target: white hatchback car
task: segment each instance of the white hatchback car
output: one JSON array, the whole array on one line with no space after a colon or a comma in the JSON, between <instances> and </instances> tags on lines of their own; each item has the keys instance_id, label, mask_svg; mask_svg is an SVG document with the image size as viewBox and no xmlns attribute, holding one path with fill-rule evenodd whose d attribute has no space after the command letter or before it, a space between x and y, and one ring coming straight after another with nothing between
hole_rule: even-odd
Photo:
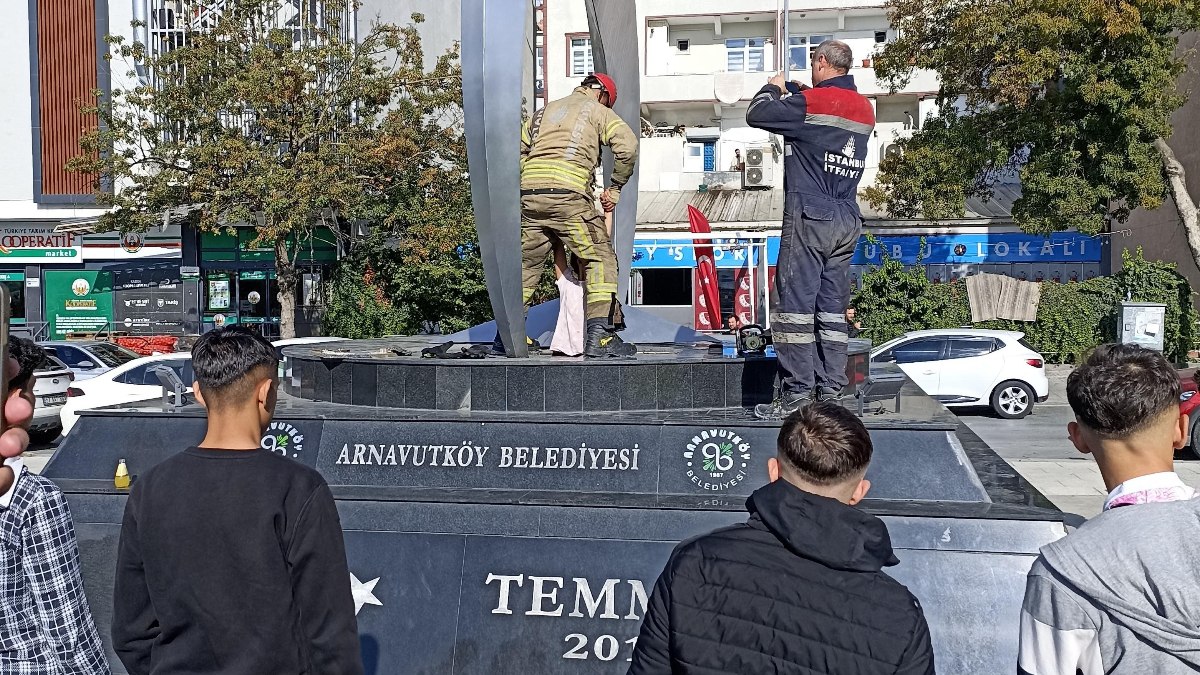
<instances>
[{"instance_id":1,"label":"white hatchback car","mask_svg":"<svg viewBox=\"0 0 1200 675\"><path fill-rule=\"evenodd\" d=\"M137 402L147 402L147 407L153 408L155 400L161 398L162 386L157 376L150 368L164 364L174 370L184 385L186 393L190 393L195 376L192 369L190 352L166 353L135 359L94 377L81 381L76 381L68 392L69 397L60 415L64 435L68 433L78 419L78 411ZM280 340L273 342L280 359L280 376L285 376L281 352L283 347L298 344L308 344L345 339L343 338L300 338ZM290 370L285 374L290 377Z\"/></svg>"},{"instance_id":2,"label":"white hatchback car","mask_svg":"<svg viewBox=\"0 0 1200 675\"><path fill-rule=\"evenodd\" d=\"M173 368L189 392L194 378L191 367L191 355L187 351L182 353L162 354L138 358L91 378L75 382L68 392L68 399L60 414L63 435L68 434L78 418L79 410L153 400L161 397L162 386L156 374L150 370L153 366L163 365Z\"/></svg>"},{"instance_id":3,"label":"white hatchback car","mask_svg":"<svg viewBox=\"0 0 1200 675\"><path fill-rule=\"evenodd\" d=\"M926 330L911 332L880 345L871 351L871 363L894 363L915 383L931 396L948 407L988 405L1003 418L1022 418L1032 412L1035 402L1045 402L1050 392L1043 357L1026 343L1022 332L963 328Z\"/></svg>"}]
</instances>

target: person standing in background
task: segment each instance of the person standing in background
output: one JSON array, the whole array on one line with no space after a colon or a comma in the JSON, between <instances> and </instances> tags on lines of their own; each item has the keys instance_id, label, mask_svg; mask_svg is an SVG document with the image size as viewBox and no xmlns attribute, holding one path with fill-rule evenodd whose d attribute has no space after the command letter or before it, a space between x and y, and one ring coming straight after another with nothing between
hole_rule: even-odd
<instances>
[{"instance_id":1,"label":"person standing in background","mask_svg":"<svg viewBox=\"0 0 1200 675\"><path fill-rule=\"evenodd\" d=\"M746 116L749 126L785 137L785 207L775 286L779 301L774 304L771 325L781 376L780 396L774 403L756 405L755 416L776 420L817 399L840 399L848 382L846 374L848 327L845 314L851 291L849 279L850 263L862 229L862 218L856 196L864 170L875 119L871 101L857 92L853 76L848 73L854 59L851 50L843 41L827 40L815 49L812 60L812 88L785 82L782 72L771 78L750 103ZM785 87L795 92L784 99Z\"/></svg>"}]
</instances>

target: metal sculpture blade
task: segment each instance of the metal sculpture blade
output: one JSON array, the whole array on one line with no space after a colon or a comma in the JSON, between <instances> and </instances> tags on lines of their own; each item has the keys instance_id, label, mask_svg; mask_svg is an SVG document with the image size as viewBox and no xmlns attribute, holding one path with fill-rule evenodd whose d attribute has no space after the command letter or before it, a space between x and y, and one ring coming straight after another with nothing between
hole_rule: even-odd
<instances>
[{"instance_id":1,"label":"metal sculpture blade","mask_svg":"<svg viewBox=\"0 0 1200 675\"><path fill-rule=\"evenodd\" d=\"M504 339L509 357L528 356L524 327L520 246L519 145L525 75L532 7L528 0L463 0L461 24L464 110L473 205L489 297L496 318L498 331Z\"/></svg>"},{"instance_id":2,"label":"metal sculpture blade","mask_svg":"<svg viewBox=\"0 0 1200 675\"><path fill-rule=\"evenodd\" d=\"M508 356L527 357L521 282L519 167L519 140L523 101L532 101L532 4L527 0L463 0L461 32L465 122L474 211L488 291L498 330L505 342ZM619 95L615 111L638 133L640 129L640 97L636 17L627 0L584 0L589 19L596 72L606 72L619 82ZM614 213L613 244L620 266L618 298L624 298L628 290L636 216L638 182L636 169ZM611 174L612 156L605 151L604 174Z\"/></svg>"},{"instance_id":3,"label":"metal sculpture blade","mask_svg":"<svg viewBox=\"0 0 1200 675\"><path fill-rule=\"evenodd\" d=\"M593 61L596 72L605 72L617 82L619 95L614 109L636 134L640 136L641 123L640 106L640 77L637 17L632 3L627 0L585 0L591 35ZM613 214L613 245L620 268L618 280L618 298L624 303L629 287L637 209L638 185L638 172L636 166L632 177L622 191L620 200ZM611 174L613 162L611 153L604 151L604 174L606 178Z\"/></svg>"}]
</instances>

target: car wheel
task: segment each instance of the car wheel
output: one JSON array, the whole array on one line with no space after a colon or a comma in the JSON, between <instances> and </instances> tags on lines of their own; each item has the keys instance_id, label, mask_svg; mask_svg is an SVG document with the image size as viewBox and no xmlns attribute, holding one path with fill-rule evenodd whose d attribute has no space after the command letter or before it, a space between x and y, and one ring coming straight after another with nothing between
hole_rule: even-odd
<instances>
[{"instance_id":1,"label":"car wheel","mask_svg":"<svg viewBox=\"0 0 1200 675\"><path fill-rule=\"evenodd\" d=\"M1006 419L1019 419L1028 415L1033 409L1035 398L1034 393L1030 387L1024 383L1017 381L1006 381L997 386L991 396L991 406L998 415Z\"/></svg>"},{"instance_id":2,"label":"car wheel","mask_svg":"<svg viewBox=\"0 0 1200 675\"><path fill-rule=\"evenodd\" d=\"M46 445L51 443L61 435L62 431L61 425L49 428L30 432L30 439L33 444L42 445Z\"/></svg>"},{"instance_id":3,"label":"car wheel","mask_svg":"<svg viewBox=\"0 0 1200 675\"><path fill-rule=\"evenodd\" d=\"M1200 459L1200 417L1193 417L1191 420L1191 428L1189 436L1190 441L1189 446L1184 449L1192 459Z\"/></svg>"}]
</instances>

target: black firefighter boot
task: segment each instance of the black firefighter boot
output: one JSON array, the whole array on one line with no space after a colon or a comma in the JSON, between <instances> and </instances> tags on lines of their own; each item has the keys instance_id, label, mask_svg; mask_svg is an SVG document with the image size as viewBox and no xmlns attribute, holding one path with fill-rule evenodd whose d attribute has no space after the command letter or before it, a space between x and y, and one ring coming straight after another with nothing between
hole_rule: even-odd
<instances>
[{"instance_id":1,"label":"black firefighter boot","mask_svg":"<svg viewBox=\"0 0 1200 675\"><path fill-rule=\"evenodd\" d=\"M506 352L504 344L498 331L491 345L486 354L488 356L506 356ZM542 346L539 341L527 336L527 345L530 353L535 353L542 350Z\"/></svg>"},{"instance_id":2,"label":"black firefighter boot","mask_svg":"<svg viewBox=\"0 0 1200 675\"><path fill-rule=\"evenodd\" d=\"M587 321L587 331L585 339L584 355L588 358L603 358L607 357L626 358L632 358L637 352L636 346L625 342L613 331L608 328L605 319L592 319Z\"/></svg>"}]
</instances>

